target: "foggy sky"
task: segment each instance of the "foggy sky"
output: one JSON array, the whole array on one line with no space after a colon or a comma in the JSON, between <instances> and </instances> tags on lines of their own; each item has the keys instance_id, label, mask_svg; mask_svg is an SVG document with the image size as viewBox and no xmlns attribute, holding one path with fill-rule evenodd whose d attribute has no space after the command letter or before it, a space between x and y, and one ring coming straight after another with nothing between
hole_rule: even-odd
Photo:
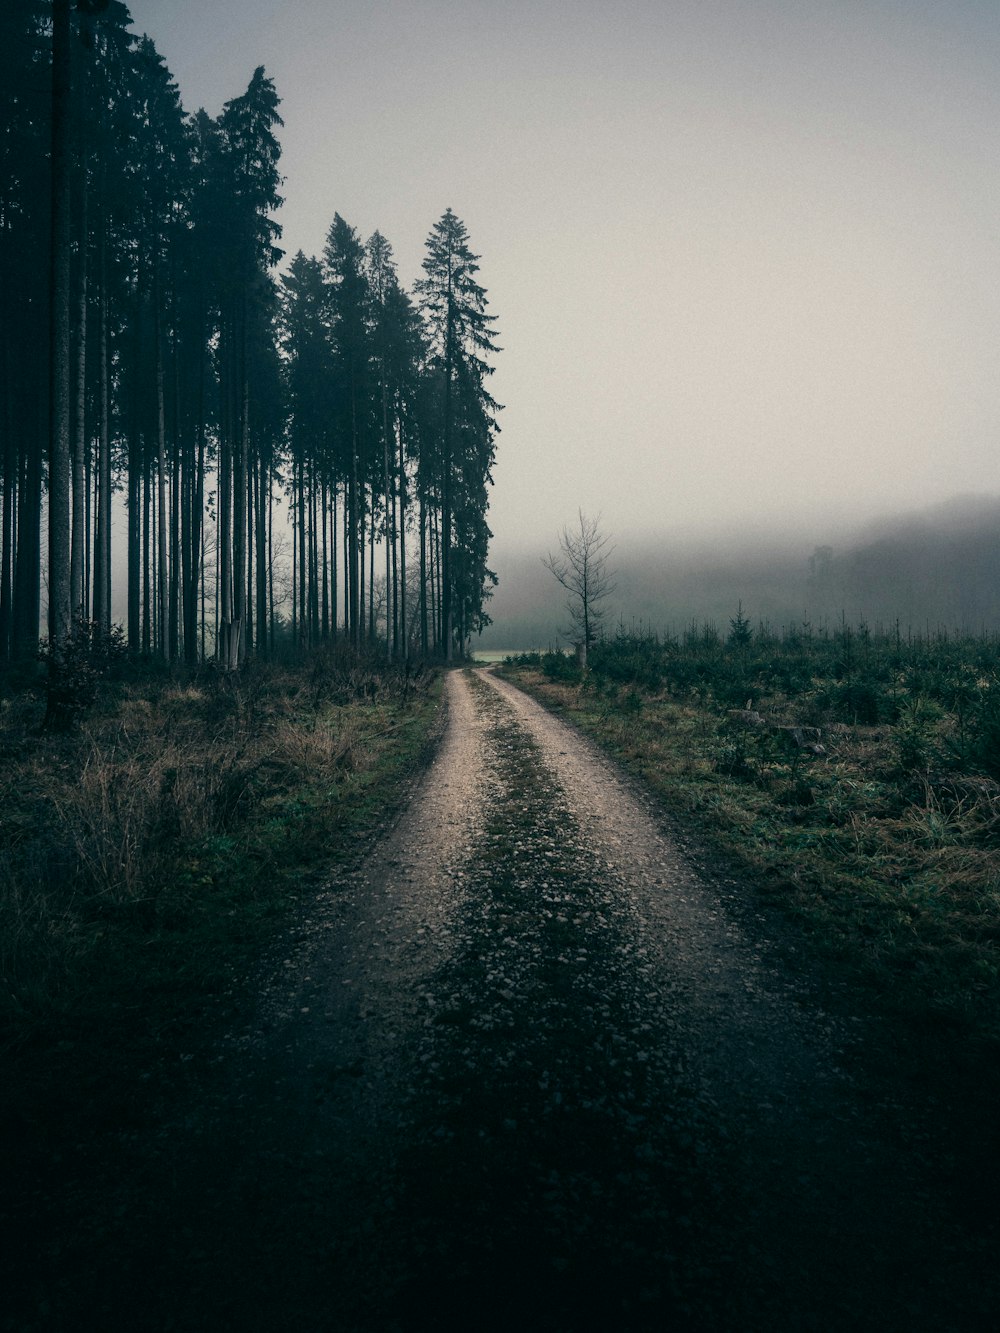
<instances>
[{"instance_id":1,"label":"foggy sky","mask_svg":"<svg viewBox=\"0 0 1000 1333\"><path fill-rule=\"evenodd\" d=\"M467 224L504 347L490 390L504 404L491 518L497 552L523 543L545 549L580 505L617 533L784 526L910 507L963 491L997 491L1000 429L1000 6L992 0L522 0L294 0L132 0L135 27L152 35L179 84L185 108L216 113L262 63L283 98L284 248L318 254L335 210L366 236L379 227L394 246L404 284L417 277L427 231L449 205Z\"/></svg>"}]
</instances>

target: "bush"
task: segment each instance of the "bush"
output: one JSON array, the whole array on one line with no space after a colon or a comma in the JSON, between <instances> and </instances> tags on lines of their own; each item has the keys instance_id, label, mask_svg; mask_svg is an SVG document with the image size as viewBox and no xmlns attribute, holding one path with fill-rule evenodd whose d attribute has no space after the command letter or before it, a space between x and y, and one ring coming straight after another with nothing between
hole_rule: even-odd
<instances>
[{"instance_id":1,"label":"bush","mask_svg":"<svg viewBox=\"0 0 1000 1333\"><path fill-rule=\"evenodd\" d=\"M580 668L574 658L562 653L546 653L542 659L542 671L547 678L554 681L579 681L581 674Z\"/></svg>"},{"instance_id":2,"label":"bush","mask_svg":"<svg viewBox=\"0 0 1000 1333\"><path fill-rule=\"evenodd\" d=\"M981 693L964 729L965 734L963 739L951 745L952 754L961 764L1000 781L1000 690L995 688Z\"/></svg>"},{"instance_id":3,"label":"bush","mask_svg":"<svg viewBox=\"0 0 1000 1333\"><path fill-rule=\"evenodd\" d=\"M115 626L106 634L94 620L78 620L58 651L50 642L40 650L39 658L47 666L46 707L45 727L54 730L68 730L95 704L100 682L110 676L125 663L127 653L124 632L121 626Z\"/></svg>"}]
</instances>

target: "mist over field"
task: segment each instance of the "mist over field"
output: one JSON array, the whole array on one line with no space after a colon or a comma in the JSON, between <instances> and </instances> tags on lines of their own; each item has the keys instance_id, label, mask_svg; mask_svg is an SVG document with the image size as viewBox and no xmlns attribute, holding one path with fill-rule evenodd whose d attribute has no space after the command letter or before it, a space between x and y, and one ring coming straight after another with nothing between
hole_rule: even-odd
<instances>
[{"instance_id":1,"label":"mist over field","mask_svg":"<svg viewBox=\"0 0 1000 1333\"><path fill-rule=\"evenodd\" d=\"M963 495L924 509L887 515L877 520L853 523L847 518L805 526L791 519L786 530L721 531L715 534L614 536L615 592L607 601L605 633L620 627L678 633L695 621L725 630L741 604L744 616L775 629L810 622L815 629L842 621L890 626L898 620L902 632L947 629L1000 631L1000 497ZM475 646L488 651L553 647L570 641L564 596L541 560L558 545L556 529L549 544L538 549L498 544L494 567L500 581L488 607L494 621Z\"/></svg>"}]
</instances>

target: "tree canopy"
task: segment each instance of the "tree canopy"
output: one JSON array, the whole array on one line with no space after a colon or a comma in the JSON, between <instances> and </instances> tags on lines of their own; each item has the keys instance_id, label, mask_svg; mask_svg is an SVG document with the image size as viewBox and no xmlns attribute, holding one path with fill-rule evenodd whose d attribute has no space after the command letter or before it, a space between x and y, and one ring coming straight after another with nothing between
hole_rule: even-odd
<instances>
[{"instance_id":1,"label":"tree canopy","mask_svg":"<svg viewBox=\"0 0 1000 1333\"><path fill-rule=\"evenodd\" d=\"M20 312L0 330L0 661L23 659L36 652L44 603L51 649L83 631L107 635L121 607L131 654L191 664L214 657L227 669L285 646L310 647L343 635L356 650L379 641L390 658L424 652L450 658L489 620L488 507L500 407L485 389L499 347L466 227L450 208L430 229L422 275L410 295L401 284L390 243L379 230L366 240L335 211L321 256L281 254L280 95L262 65L217 116L185 113L177 86L151 38L131 32L128 10L116 0L26 0L0 16L0 279L7 309ZM122 550L113 549L116 515L124 525Z\"/></svg>"}]
</instances>

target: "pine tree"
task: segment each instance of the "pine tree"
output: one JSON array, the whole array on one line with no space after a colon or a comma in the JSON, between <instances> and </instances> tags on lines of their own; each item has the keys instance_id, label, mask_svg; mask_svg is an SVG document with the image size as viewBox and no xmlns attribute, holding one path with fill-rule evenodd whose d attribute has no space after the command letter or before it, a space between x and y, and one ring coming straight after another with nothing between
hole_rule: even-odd
<instances>
[{"instance_id":1,"label":"pine tree","mask_svg":"<svg viewBox=\"0 0 1000 1333\"><path fill-rule=\"evenodd\" d=\"M342 477L332 452L335 366L328 326L328 297L322 264L298 251L281 280L280 337L285 374L292 509L295 525L295 574L293 600L296 630L299 638L308 643L312 634L308 608L311 596L310 561L305 558L312 539L313 483L318 479L334 492Z\"/></svg>"},{"instance_id":2,"label":"pine tree","mask_svg":"<svg viewBox=\"0 0 1000 1333\"><path fill-rule=\"evenodd\" d=\"M0 323L0 456L0 659L28 656L38 648L41 576L41 511L44 461L48 442L48 372L51 95L47 68L51 56L47 25L52 13L48 0L23 0L17 5L0 5L0 299L6 316Z\"/></svg>"},{"instance_id":3,"label":"pine tree","mask_svg":"<svg viewBox=\"0 0 1000 1333\"><path fill-rule=\"evenodd\" d=\"M408 398L412 395L418 332L412 305L400 288L391 245L377 230L366 244L366 269L369 281L376 390L377 431L381 446L383 537L385 568L386 654L389 661L397 654L406 655L399 616L405 616L405 589L400 593L400 569L405 582L406 559L405 540L406 469L403 441L403 419Z\"/></svg>"},{"instance_id":4,"label":"pine tree","mask_svg":"<svg viewBox=\"0 0 1000 1333\"><path fill-rule=\"evenodd\" d=\"M497 352L494 316L487 314L486 290L476 282L479 257L470 251L466 228L449 207L427 237L424 277L415 285L430 335L433 360L432 374L439 398L439 430L438 453L440 521L440 622L437 645L447 661L451 659L457 629L462 646L468 633L483 622L482 606L490 576L484 561L489 534L485 528L486 486L491 482L498 405L485 390L484 381L494 370L485 358Z\"/></svg>"},{"instance_id":5,"label":"pine tree","mask_svg":"<svg viewBox=\"0 0 1000 1333\"><path fill-rule=\"evenodd\" d=\"M303 642L316 643L337 632L339 605L353 646L375 637L384 606L387 657L408 654L412 629L408 535L419 532L421 644L447 657L484 623L489 588L487 511L498 407L483 387L496 341L464 227L449 209L431 234L418 310L399 284L390 244L376 231L366 246L338 213L331 224L322 261L296 256L278 287L271 277L279 252L278 97L262 67L217 119L184 116L177 88L150 38L135 36L121 0L25 0L0 15L0 200L0 297L19 316L0 330L0 658L34 649L39 629L43 499L48 487L50 638L57 658L75 619L93 617L101 633L112 630L112 490L124 481L128 516L127 581L130 650L195 665L214 629L216 655L228 667L273 641L274 486L289 486L293 521L293 620ZM385 595L377 594L376 553L382 543Z\"/></svg>"},{"instance_id":6,"label":"pine tree","mask_svg":"<svg viewBox=\"0 0 1000 1333\"><path fill-rule=\"evenodd\" d=\"M221 395L219 481L221 562L220 659L228 668L240 664L247 652L247 522L250 480L249 435L249 346L256 335L255 326L265 315L269 271L282 256L276 245L281 230L271 215L280 206L278 160L281 153L274 131L282 123L277 108L280 103L272 82L258 66L244 95L225 104L220 120L223 180L221 197L228 211L227 222L231 245L228 278L222 287L219 369Z\"/></svg>"},{"instance_id":7,"label":"pine tree","mask_svg":"<svg viewBox=\"0 0 1000 1333\"><path fill-rule=\"evenodd\" d=\"M419 453L419 429L418 422L421 381L427 354L420 316L407 293L395 282L389 285L381 314L385 327L385 376L389 389L392 407L391 427L395 457L396 512L393 581L393 635L397 653L405 660L409 657L409 636L406 532L411 521L409 508L410 486L408 464Z\"/></svg>"},{"instance_id":8,"label":"pine tree","mask_svg":"<svg viewBox=\"0 0 1000 1333\"><path fill-rule=\"evenodd\" d=\"M49 638L53 671L57 673L71 628L70 609L70 375L71 179L72 12L70 0L53 0L52 37L52 132L51 148L50 315L49 395L50 403L48 544Z\"/></svg>"},{"instance_id":9,"label":"pine tree","mask_svg":"<svg viewBox=\"0 0 1000 1333\"><path fill-rule=\"evenodd\" d=\"M347 494L346 536L347 540L348 630L351 643L359 649L363 636L365 523L369 435L372 415L371 384L370 294L364 267L364 250L357 233L338 213L331 223L323 255L329 295L329 316L335 367L337 453L346 478Z\"/></svg>"}]
</instances>

